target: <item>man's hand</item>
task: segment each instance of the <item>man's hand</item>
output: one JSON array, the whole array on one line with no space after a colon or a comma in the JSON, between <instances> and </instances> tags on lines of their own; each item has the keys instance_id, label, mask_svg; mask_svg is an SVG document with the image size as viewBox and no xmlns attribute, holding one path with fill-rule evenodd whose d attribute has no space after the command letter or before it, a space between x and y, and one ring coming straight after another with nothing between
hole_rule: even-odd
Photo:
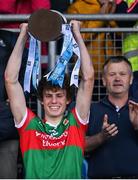
<instances>
[{"instance_id":1,"label":"man's hand","mask_svg":"<svg viewBox=\"0 0 138 180\"><path fill-rule=\"evenodd\" d=\"M114 124L109 124L108 121L108 116L106 113L104 116L102 129L101 133L103 140L105 140L116 135L118 132L117 126Z\"/></svg>"},{"instance_id":2,"label":"man's hand","mask_svg":"<svg viewBox=\"0 0 138 180\"><path fill-rule=\"evenodd\" d=\"M115 0L98 0L101 6L101 11L100 9L101 14L103 14L114 13L116 8L116 4Z\"/></svg>"},{"instance_id":3,"label":"man's hand","mask_svg":"<svg viewBox=\"0 0 138 180\"><path fill-rule=\"evenodd\" d=\"M132 123L135 129L138 130L138 103L134 102L135 101L130 100L128 106L129 104L129 112L130 120Z\"/></svg>"},{"instance_id":4,"label":"man's hand","mask_svg":"<svg viewBox=\"0 0 138 180\"><path fill-rule=\"evenodd\" d=\"M102 128L101 132L98 133L94 135L90 136L86 136L86 144L85 151L88 152L95 149L101 145L108 139L116 135L118 132L117 126L114 124L109 124L108 121L108 117L106 113L104 116Z\"/></svg>"}]
</instances>

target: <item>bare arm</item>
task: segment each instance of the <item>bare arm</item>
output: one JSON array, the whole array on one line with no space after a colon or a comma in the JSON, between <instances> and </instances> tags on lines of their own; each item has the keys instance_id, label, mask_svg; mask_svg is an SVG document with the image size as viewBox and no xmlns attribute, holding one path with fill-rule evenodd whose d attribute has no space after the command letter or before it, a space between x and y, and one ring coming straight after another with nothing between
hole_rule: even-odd
<instances>
[{"instance_id":1,"label":"bare arm","mask_svg":"<svg viewBox=\"0 0 138 180\"><path fill-rule=\"evenodd\" d=\"M81 35L80 32L80 22L76 21L71 21L71 22L73 29L73 33L77 43L78 43L80 51L81 64L81 68L82 74L81 80L77 94L76 99L76 108L81 118L81 119L85 121L87 119L90 107L91 102L91 98L93 90L94 78L94 71L92 63L86 47L83 40Z\"/></svg>"},{"instance_id":2,"label":"bare arm","mask_svg":"<svg viewBox=\"0 0 138 180\"><path fill-rule=\"evenodd\" d=\"M95 149L101 145L107 140L112 137L116 135L118 132L117 126L114 124L109 124L108 121L108 116L105 114L104 116L102 128L101 132L95 135L91 136L87 136L85 140L86 140L86 147L85 151L88 152Z\"/></svg>"},{"instance_id":3,"label":"bare arm","mask_svg":"<svg viewBox=\"0 0 138 180\"><path fill-rule=\"evenodd\" d=\"M25 114L26 108L26 104L25 100L24 93L20 84L18 80L19 72L21 65L22 57L24 48L27 38L27 29L28 25L25 23L24 22L21 26L21 28L20 33L14 48L8 62L5 72L5 84L9 100L10 100L10 104L12 112L14 116L15 120L17 124L20 123Z\"/></svg>"}]
</instances>

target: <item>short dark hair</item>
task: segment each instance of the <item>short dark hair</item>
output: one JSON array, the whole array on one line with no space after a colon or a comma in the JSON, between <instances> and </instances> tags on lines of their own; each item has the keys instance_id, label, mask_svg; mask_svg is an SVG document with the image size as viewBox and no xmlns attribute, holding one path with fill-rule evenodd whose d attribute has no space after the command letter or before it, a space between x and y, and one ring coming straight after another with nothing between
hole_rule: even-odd
<instances>
[{"instance_id":1,"label":"short dark hair","mask_svg":"<svg viewBox=\"0 0 138 180\"><path fill-rule=\"evenodd\" d=\"M67 99L70 100L72 99L73 95L73 89L70 85L70 81L68 75L65 74L63 86L61 87L58 85L53 84L52 81L48 81L46 77L42 77L40 81L39 82L37 89L37 95L40 101L44 100L43 99L43 92L46 90L51 90L55 92L60 89L66 90L67 95Z\"/></svg>"},{"instance_id":2,"label":"short dark hair","mask_svg":"<svg viewBox=\"0 0 138 180\"><path fill-rule=\"evenodd\" d=\"M125 63L129 65L128 66L130 67L130 70L131 74L133 71L132 70L132 66L129 60L124 56L111 56L104 62L103 67L103 75L105 72L105 66L106 68L107 64L112 63L127 62Z\"/></svg>"}]
</instances>

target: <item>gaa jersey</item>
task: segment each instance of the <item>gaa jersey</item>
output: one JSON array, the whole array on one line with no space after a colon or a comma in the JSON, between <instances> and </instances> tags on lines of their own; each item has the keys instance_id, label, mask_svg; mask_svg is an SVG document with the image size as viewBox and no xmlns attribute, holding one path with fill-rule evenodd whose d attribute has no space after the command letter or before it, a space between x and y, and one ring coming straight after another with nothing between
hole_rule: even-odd
<instances>
[{"instance_id":1,"label":"gaa jersey","mask_svg":"<svg viewBox=\"0 0 138 180\"><path fill-rule=\"evenodd\" d=\"M86 130L87 125L84 125L80 122L75 109L68 113L56 127L51 126L42 120L38 117L29 109L27 109L27 116L25 121L22 126L18 129L20 136L20 144L24 163L25 171L25 178L30 179L34 178L37 179L80 179L81 175L83 155L84 145L84 138Z\"/></svg>"}]
</instances>

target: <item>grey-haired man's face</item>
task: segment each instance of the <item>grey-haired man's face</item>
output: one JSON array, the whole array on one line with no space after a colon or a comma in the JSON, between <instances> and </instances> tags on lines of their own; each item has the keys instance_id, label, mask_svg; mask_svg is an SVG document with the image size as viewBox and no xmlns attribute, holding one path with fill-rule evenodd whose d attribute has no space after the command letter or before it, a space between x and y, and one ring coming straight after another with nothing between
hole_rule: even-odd
<instances>
[{"instance_id":1,"label":"grey-haired man's face","mask_svg":"<svg viewBox=\"0 0 138 180\"><path fill-rule=\"evenodd\" d=\"M132 75L130 68L127 63L123 61L124 62L112 63L108 63L105 68L104 70L103 81L104 86L106 86L107 90L109 93L114 95L125 94L125 93L128 94L128 91L133 78Z\"/></svg>"}]
</instances>

